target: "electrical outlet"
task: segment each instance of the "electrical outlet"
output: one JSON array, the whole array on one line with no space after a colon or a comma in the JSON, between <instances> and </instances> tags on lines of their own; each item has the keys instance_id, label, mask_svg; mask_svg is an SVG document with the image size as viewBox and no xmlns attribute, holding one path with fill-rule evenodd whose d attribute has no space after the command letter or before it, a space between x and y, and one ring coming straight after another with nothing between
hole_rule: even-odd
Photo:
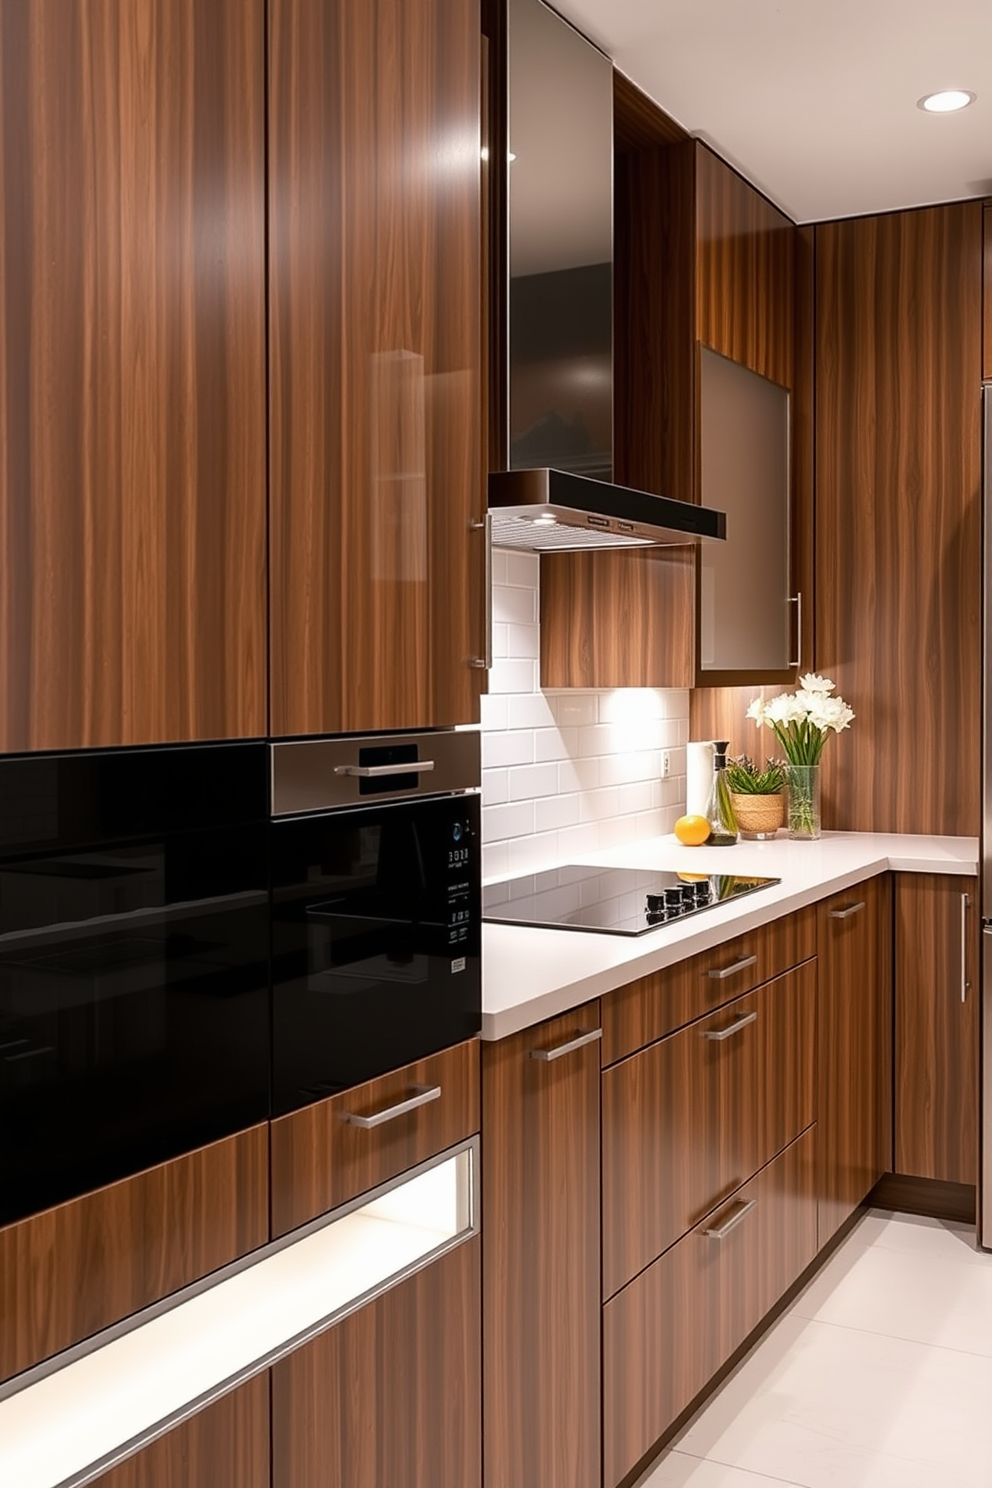
<instances>
[{"instance_id":1,"label":"electrical outlet","mask_svg":"<svg viewBox=\"0 0 992 1488\"><path fill-rule=\"evenodd\" d=\"M669 751L663 750L661 756L661 779L667 779L671 774L671 756Z\"/></svg>"}]
</instances>

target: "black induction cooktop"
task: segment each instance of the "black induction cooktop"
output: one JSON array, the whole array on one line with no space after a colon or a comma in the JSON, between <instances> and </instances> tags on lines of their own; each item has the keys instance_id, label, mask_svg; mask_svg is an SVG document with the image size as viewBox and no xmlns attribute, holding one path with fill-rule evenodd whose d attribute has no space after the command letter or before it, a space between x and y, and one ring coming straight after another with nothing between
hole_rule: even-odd
<instances>
[{"instance_id":1,"label":"black induction cooktop","mask_svg":"<svg viewBox=\"0 0 992 1488\"><path fill-rule=\"evenodd\" d=\"M710 875L574 865L565 866L490 885L483 889L483 920L527 926L568 929L631 936L637 936L781 881L777 878L716 874Z\"/></svg>"}]
</instances>

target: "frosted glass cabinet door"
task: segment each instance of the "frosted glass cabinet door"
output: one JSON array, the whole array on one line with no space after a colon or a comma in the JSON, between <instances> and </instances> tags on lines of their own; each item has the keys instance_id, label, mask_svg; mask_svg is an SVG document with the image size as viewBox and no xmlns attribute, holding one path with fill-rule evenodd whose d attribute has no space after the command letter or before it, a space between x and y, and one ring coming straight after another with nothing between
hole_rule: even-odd
<instances>
[{"instance_id":1,"label":"frosted glass cabinet door","mask_svg":"<svg viewBox=\"0 0 992 1488\"><path fill-rule=\"evenodd\" d=\"M702 544L700 563L700 626L699 665L701 671L782 671L789 667L791 631L789 537L790 460L789 443L789 391L704 347L700 347L700 410L701 502L727 513L727 541Z\"/></svg>"}]
</instances>

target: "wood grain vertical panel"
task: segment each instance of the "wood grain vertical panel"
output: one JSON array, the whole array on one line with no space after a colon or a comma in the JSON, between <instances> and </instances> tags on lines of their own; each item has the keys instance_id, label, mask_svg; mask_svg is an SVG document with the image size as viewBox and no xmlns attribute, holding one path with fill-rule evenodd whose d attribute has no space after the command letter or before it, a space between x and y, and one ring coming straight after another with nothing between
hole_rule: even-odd
<instances>
[{"instance_id":1,"label":"wood grain vertical panel","mask_svg":"<svg viewBox=\"0 0 992 1488\"><path fill-rule=\"evenodd\" d=\"M600 1488L600 1045L589 1043L549 1063L530 1057L530 1050L547 1051L600 1024L598 1002L573 1013L483 1048L482 1086L484 1271L483 1276L483 1370L484 1474L486 1488Z\"/></svg>"},{"instance_id":2,"label":"wood grain vertical panel","mask_svg":"<svg viewBox=\"0 0 992 1488\"><path fill-rule=\"evenodd\" d=\"M93 1482L93 1488L270 1488L270 1409L268 1373L262 1373L198 1413Z\"/></svg>"},{"instance_id":3,"label":"wood grain vertical panel","mask_svg":"<svg viewBox=\"0 0 992 1488\"><path fill-rule=\"evenodd\" d=\"M979 831L981 564L981 440L980 419L982 206L973 202L818 226L816 233L816 662L858 714L850 732L829 743L824 755L825 823L831 828L973 835Z\"/></svg>"},{"instance_id":4,"label":"wood grain vertical panel","mask_svg":"<svg viewBox=\"0 0 992 1488\"><path fill-rule=\"evenodd\" d=\"M273 1367L273 1488L480 1488L481 1479L480 1286L480 1239L467 1242L369 1304Z\"/></svg>"},{"instance_id":5,"label":"wood grain vertical panel","mask_svg":"<svg viewBox=\"0 0 992 1488\"><path fill-rule=\"evenodd\" d=\"M817 908L817 1162L818 1243L821 1248L892 1164L892 901L889 875L881 875L821 902Z\"/></svg>"},{"instance_id":6,"label":"wood grain vertical panel","mask_svg":"<svg viewBox=\"0 0 992 1488\"><path fill-rule=\"evenodd\" d=\"M696 337L715 351L787 388L793 385L794 349L794 224L702 143L696 142L696 242L698 259L695 283Z\"/></svg>"},{"instance_id":7,"label":"wood grain vertical panel","mask_svg":"<svg viewBox=\"0 0 992 1488\"><path fill-rule=\"evenodd\" d=\"M979 987L978 884L975 878L895 874L895 1058L896 1110L895 1172L924 1178L975 1185L978 1171L979 1095ZM969 897L970 905L962 922L962 896ZM970 984L962 1001L962 980Z\"/></svg>"},{"instance_id":8,"label":"wood grain vertical panel","mask_svg":"<svg viewBox=\"0 0 992 1488\"><path fill-rule=\"evenodd\" d=\"M278 734L423 726L476 719L478 682L468 663L477 644L471 569L481 567L482 553L468 526L481 510L480 103L478 0L275 1L270 8L270 216L272 667L273 730Z\"/></svg>"},{"instance_id":9,"label":"wood grain vertical panel","mask_svg":"<svg viewBox=\"0 0 992 1488\"><path fill-rule=\"evenodd\" d=\"M56 7L39 0L12 0L0 10L0 430L4 452L0 468L0 748L46 749L254 735L265 732L264 15L262 1L92 0Z\"/></svg>"},{"instance_id":10,"label":"wood grain vertical panel","mask_svg":"<svg viewBox=\"0 0 992 1488\"><path fill-rule=\"evenodd\" d=\"M12 1376L257 1248L269 1239L268 1127L260 1125L0 1229L0 1380Z\"/></svg>"},{"instance_id":11,"label":"wood grain vertical panel","mask_svg":"<svg viewBox=\"0 0 992 1488\"><path fill-rule=\"evenodd\" d=\"M983 215L984 225L984 288L983 297L984 307L983 324L984 328L983 341L983 380L992 382L992 204L986 202Z\"/></svg>"}]
</instances>

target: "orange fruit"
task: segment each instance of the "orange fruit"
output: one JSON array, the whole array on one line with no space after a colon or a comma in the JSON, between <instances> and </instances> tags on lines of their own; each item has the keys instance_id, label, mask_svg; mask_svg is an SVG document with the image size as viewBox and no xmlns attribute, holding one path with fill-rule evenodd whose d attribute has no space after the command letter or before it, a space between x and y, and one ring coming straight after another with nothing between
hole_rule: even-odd
<instances>
[{"instance_id":1,"label":"orange fruit","mask_svg":"<svg viewBox=\"0 0 992 1488\"><path fill-rule=\"evenodd\" d=\"M674 825L674 833L679 842L685 845L695 846L703 844L710 837L710 825L706 818L700 815L686 815L679 818Z\"/></svg>"}]
</instances>

